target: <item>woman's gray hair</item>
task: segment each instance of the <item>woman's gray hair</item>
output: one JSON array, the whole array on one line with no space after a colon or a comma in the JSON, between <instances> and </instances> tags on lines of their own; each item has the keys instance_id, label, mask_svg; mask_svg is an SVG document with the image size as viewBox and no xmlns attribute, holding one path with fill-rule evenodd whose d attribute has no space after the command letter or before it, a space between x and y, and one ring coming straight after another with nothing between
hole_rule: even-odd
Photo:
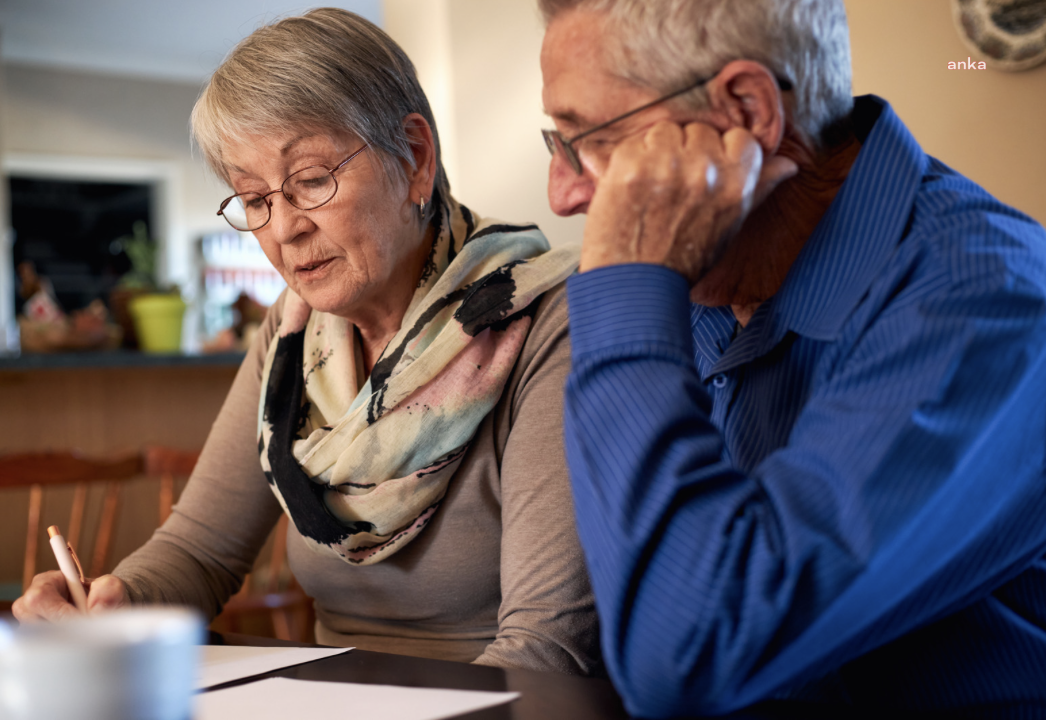
<instances>
[{"instance_id":1,"label":"woman's gray hair","mask_svg":"<svg viewBox=\"0 0 1046 720\"><path fill-rule=\"evenodd\" d=\"M441 161L439 140L434 118L411 61L397 44L378 27L356 14L337 8L319 8L297 17L289 17L259 29L238 44L214 73L193 109L191 121L194 138L211 168L228 184L230 178L221 153L226 142L250 135L266 135L306 129L321 133L351 132L375 149L388 178L398 181L407 178L400 159L416 167L404 118L418 112L430 125L435 145L436 171L433 196L421 216L424 226L449 198L449 183Z\"/></svg>"},{"instance_id":2,"label":"woman's gray hair","mask_svg":"<svg viewBox=\"0 0 1046 720\"><path fill-rule=\"evenodd\" d=\"M562 12L578 9L605 13L616 36L609 45L614 73L630 81L666 94L704 77L712 76L732 60L747 59L761 63L780 78L791 81L795 91L794 125L818 147L831 144L831 129L847 119L852 109L851 64L848 28L843 0L538 0L546 24ZM705 93L693 93L694 102L705 102Z\"/></svg>"}]
</instances>

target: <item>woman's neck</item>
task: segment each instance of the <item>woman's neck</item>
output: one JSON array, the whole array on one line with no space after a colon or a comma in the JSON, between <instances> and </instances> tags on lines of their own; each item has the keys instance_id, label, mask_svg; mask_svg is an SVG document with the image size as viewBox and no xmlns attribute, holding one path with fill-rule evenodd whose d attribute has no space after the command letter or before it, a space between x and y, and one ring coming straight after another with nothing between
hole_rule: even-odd
<instances>
[{"instance_id":1,"label":"woman's neck","mask_svg":"<svg viewBox=\"0 0 1046 720\"><path fill-rule=\"evenodd\" d=\"M424 241L419 244L417 252L398 274L375 295L372 301L360 304L348 319L355 325L360 339L365 378L369 376L375 364L388 344L400 329L403 319L416 291L424 267L429 257L434 239L434 229L430 226L426 232Z\"/></svg>"}]
</instances>

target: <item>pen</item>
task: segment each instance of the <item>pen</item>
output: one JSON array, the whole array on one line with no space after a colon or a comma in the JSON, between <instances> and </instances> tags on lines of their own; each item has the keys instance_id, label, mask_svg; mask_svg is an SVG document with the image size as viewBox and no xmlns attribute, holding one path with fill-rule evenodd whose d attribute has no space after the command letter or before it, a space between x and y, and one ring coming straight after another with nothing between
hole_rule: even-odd
<instances>
[{"instance_id":1,"label":"pen","mask_svg":"<svg viewBox=\"0 0 1046 720\"><path fill-rule=\"evenodd\" d=\"M87 599L84 589L85 580L82 569L74 551L61 534L58 526L53 525L48 528L50 543L61 570L66 580L71 598L78 609L82 612L87 612Z\"/></svg>"}]
</instances>

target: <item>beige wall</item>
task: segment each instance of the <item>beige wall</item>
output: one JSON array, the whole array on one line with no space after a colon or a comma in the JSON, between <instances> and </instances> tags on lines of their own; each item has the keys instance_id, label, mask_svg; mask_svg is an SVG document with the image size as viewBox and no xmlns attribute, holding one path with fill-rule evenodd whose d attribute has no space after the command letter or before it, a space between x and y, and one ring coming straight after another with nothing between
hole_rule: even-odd
<instances>
[{"instance_id":1,"label":"beige wall","mask_svg":"<svg viewBox=\"0 0 1046 720\"><path fill-rule=\"evenodd\" d=\"M965 71L947 70L947 62L965 60L972 54L954 31L948 0L846 0L851 31L855 94L875 93L889 100L926 151L976 181L999 198L1046 224L1046 65L1025 72L1011 73L989 70Z\"/></svg>"},{"instance_id":2,"label":"beige wall","mask_svg":"<svg viewBox=\"0 0 1046 720\"><path fill-rule=\"evenodd\" d=\"M583 218L556 218L548 208L546 194L548 158L538 131L549 123L541 111L539 57L542 29L533 0L384 0L385 27L414 59L440 125L451 183L457 197L481 213L514 221L537 220L555 244L580 241ZM999 197L1046 223L1046 67L1022 73L947 71L947 62L970 55L953 30L948 0L847 0L853 44L855 93L875 92L890 100L927 151L976 180ZM191 153L187 124L199 88L194 84L139 80L8 64L5 68L6 94L0 101L0 151L157 160L173 163L179 170L177 223L184 242L222 226L213 210L225 191ZM182 266L189 248L174 247L174 270Z\"/></svg>"},{"instance_id":3,"label":"beige wall","mask_svg":"<svg viewBox=\"0 0 1046 720\"><path fill-rule=\"evenodd\" d=\"M448 137L448 167L456 196L481 212L515 220L537 220L555 242L580 241L582 220L555 218L548 209L545 191L547 158L537 130L549 123L541 112L538 55L543 31L532 0L385 0L385 27L415 60L422 82L432 99L442 134ZM947 71L947 62L970 56L953 28L948 0L845 0L851 23L855 94L876 93L888 99L927 151L981 184L997 196L1046 224L1046 65L1023 73Z\"/></svg>"},{"instance_id":4,"label":"beige wall","mask_svg":"<svg viewBox=\"0 0 1046 720\"><path fill-rule=\"evenodd\" d=\"M539 55L543 30L534 0L414 0L384 0L385 29L402 46L415 63L449 151L446 163L455 196L480 214L513 221L536 221L554 244L580 242L584 218L558 218L549 210L546 191L549 157L539 131L552 125L542 112Z\"/></svg>"}]
</instances>

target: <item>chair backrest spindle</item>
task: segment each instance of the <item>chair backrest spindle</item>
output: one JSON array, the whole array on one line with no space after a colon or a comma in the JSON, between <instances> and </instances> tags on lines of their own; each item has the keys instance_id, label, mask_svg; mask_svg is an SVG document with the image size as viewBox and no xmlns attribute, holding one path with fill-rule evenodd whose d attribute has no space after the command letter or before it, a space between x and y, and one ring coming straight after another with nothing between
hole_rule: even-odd
<instances>
[{"instance_id":1,"label":"chair backrest spindle","mask_svg":"<svg viewBox=\"0 0 1046 720\"><path fill-rule=\"evenodd\" d=\"M36 561L42 531L42 514L45 486L74 486L74 490L66 538L75 547L79 546L86 527L85 521L89 486L104 484L104 494L89 566L84 569L90 577L95 577L107 571L118 518L123 487L128 480L145 477L159 480L158 524L163 524L171 513L177 493L176 478L187 478L193 470L199 453L148 445L142 452L104 458L88 458L74 452L53 452L0 455L0 490L30 487L26 549L23 567L23 589L28 587L36 571ZM293 579L285 577L287 518L284 514L277 525L272 553L263 587L252 592L249 579L242 590L226 604L225 611L215 624L231 624L234 632L240 619L261 612L270 616L275 636L282 639L304 641L311 639L312 603Z\"/></svg>"},{"instance_id":2,"label":"chair backrest spindle","mask_svg":"<svg viewBox=\"0 0 1046 720\"><path fill-rule=\"evenodd\" d=\"M175 476L189 476L199 453L155 446L151 446L139 453L127 453L103 457L88 457L73 451L35 452L0 455L0 489L29 488L28 519L21 587L27 588L37 571L36 564L42 530L41 521L45 488L53 486L70 486L74 488L66 538L74 546L79 546L84 530L89 488L94 485L104 483L104 495L94 539L90 566L85 569L92 578L106 571L113 545L123 486L128 480L144 477L159 478L161 483L159 518L161 523L169 515L174 499Z\"/></svg>"},{"instance_id":3,"label":"chair backrest spindle","mask_svg":"<svg viewBox=\"0 0 1046 720\"><path fill-rule=\"evenodd\" d=\"M35 574L35 560L37 551L43 495L43 489L41 485L35 484L30 487L28 515L28 523L26 543L26 551L23 563L22 588L27 588Z\"/></svg>"},{"instance_id":4,"label":"chair backrest spindle","mask_svg":"<svg viewBox=\"0 0 1046 720\"><path fill-rule=\"evenodd\" d=\"M80 536L82 530L88 492L88 484L85 482L80 482L75 485L73 500L70 515L67 532L65 536L68 542L75 547L80 544Z\"/></svg>"}]
</instances>

